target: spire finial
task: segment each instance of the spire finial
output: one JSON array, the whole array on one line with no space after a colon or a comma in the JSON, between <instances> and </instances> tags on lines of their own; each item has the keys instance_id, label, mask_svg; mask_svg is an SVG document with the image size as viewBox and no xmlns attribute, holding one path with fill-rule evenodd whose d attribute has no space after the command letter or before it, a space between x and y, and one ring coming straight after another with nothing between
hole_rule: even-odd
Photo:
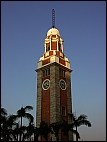
<instances>
[{"instance_id":1,"label":"spire finial","mask_svg":"<svg viewBox=\"0 0 107 142\"><path fill-rule=\"evenodd\" d=\"M52 26L54 29L55 25L55 11L56 10L52 9Z\"/></svg>"}]
</instances>

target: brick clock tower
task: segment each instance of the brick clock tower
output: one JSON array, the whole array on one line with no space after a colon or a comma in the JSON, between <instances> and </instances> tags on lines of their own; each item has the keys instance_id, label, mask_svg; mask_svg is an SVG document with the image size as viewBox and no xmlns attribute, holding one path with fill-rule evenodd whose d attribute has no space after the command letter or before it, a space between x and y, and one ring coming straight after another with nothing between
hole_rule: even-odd
<instances>
[{"instance_id":1,"label":"brick clock tower","mask_svg":"<svg viewBox=\"0 0 107 142\"><path fill-rule=\"evenodd\" d=\"M59 30L53 25L51 29L48 30L44 43L44 54L40 57L37 68L36 73L37 71L37 100L36 119L36 126L38 127L40 126L40 122L43 121L47 122L49 124L56 122L59 122L61 119L62 118L70 123L72 121L71 120L68 115L68 113L71 113L72 109L71 90L71 74L70 63L67 57L65 57L64 52L63 39L61 38ZM68 140L72 140L72 134L70 134L70 132L68 137L65 137L60 131L59 136L59 141ZM49 136L49 141L51 140L55 141L56 140L54 136Z\"/></svg>"}]
</instances>

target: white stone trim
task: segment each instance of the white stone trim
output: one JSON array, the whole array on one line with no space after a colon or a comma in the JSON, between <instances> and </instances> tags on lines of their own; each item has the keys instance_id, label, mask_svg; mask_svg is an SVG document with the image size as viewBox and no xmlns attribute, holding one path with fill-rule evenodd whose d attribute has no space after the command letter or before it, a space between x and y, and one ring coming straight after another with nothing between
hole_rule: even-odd
<instances>
[{"instance_id":1,"label":"white stone trim","mask_svg":"<svg viewBox=\"0 0 107 142\"><path fill-rule=\"evenodd\" d=\"M50 63L56 62L59 63L59 58L56 56L51 56L50 61Z\"/></svg>"},{"instance_id":2,"label":"white stone trim","mask_svg":"<svg viewBox=\"0 0 107 142\"><path fill-rule=\"evenodd\" d=\"M49 52L48 50L45 54L46 57L49 56Z\"/></svg>"},{"instance_id":3,"label":"white stone trim","mask_svg":"<svg viewBox=\"0 0 107 142\"><path fill-rule=\"evenodd\" d=\"M51 49L51 35L50 37L50 51Z\"/></svg>"},{"instance_id":4,"label":"white stone trim","mask_svg":"<svg viewBox=\"0 0 107 142\"><path fill-rule=\"evenodd\" d=\"M63 57L63 53L60 52L60 56Z\"/></svg>"},{"instance_id":5,"label":"white stone trim","mask_svg":"<svg viewBox=\"0 0 107 142\"><path fill-rule=\"evenodd\" d=\"M41 68L42 66L42 61L38 62L38 68Z\"/></svg>"}]
</instances>

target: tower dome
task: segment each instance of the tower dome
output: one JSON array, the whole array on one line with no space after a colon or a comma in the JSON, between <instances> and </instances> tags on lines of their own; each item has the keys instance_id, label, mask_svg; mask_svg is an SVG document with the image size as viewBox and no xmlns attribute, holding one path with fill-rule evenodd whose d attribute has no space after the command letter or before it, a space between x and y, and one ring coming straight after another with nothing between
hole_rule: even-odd
<instances>
[{"instance_id":1,"label":"tower dome","mask_svg":"<svg viewBox=\"0 0 107 142\"><path fill-rule=\"evenodd\" d=\"M59 29L53 28L52 28L48 30L47 35L47 36L54 35L59 35L60 37L60 34L58 30Z\"/></svg>"}]
</instances>

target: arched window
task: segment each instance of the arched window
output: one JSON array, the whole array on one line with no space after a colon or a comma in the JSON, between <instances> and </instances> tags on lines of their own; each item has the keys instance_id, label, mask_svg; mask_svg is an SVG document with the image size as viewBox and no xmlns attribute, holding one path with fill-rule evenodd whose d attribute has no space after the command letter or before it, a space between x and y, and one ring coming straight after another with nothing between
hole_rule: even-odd
<instances>
[{"instance_id":1,"label":"arched window","mask_svg":"<svg viewBox=\"0 0 107 142\"><path fill-rule=\"evenodd\" d=\"M61 45L59 42L58 46L58 50L62 52Z\"/></svg>"},{"instance_id":2,"label":"arched window","mask_svg":"<svg viewBox=\"0 0 107 142\"><path fill-rule=\"evenodd\" d=\"M66 77L65 76L65 71L64 70L60 68L59 71L60 76Z\"/></svg>"},{"instance_id":3,"label":"arched window","mask_svg":"<svg viewBox=\"0 0 107 142\"><path fill-rule=\"evenodd\" d=\"M50 74L50 68L47 68L43 70L43 77L51 75Z\"/></svg>"},{"instance_id":4,"label":"arched window","mask_svg":"<svg viewBox=\"0 0 107 142\"><path fill-rule=\"evenodd\" d=\"M50 46L47 46L46 48L46 52L50 50Z\"/></svg>"}]
</instances>

